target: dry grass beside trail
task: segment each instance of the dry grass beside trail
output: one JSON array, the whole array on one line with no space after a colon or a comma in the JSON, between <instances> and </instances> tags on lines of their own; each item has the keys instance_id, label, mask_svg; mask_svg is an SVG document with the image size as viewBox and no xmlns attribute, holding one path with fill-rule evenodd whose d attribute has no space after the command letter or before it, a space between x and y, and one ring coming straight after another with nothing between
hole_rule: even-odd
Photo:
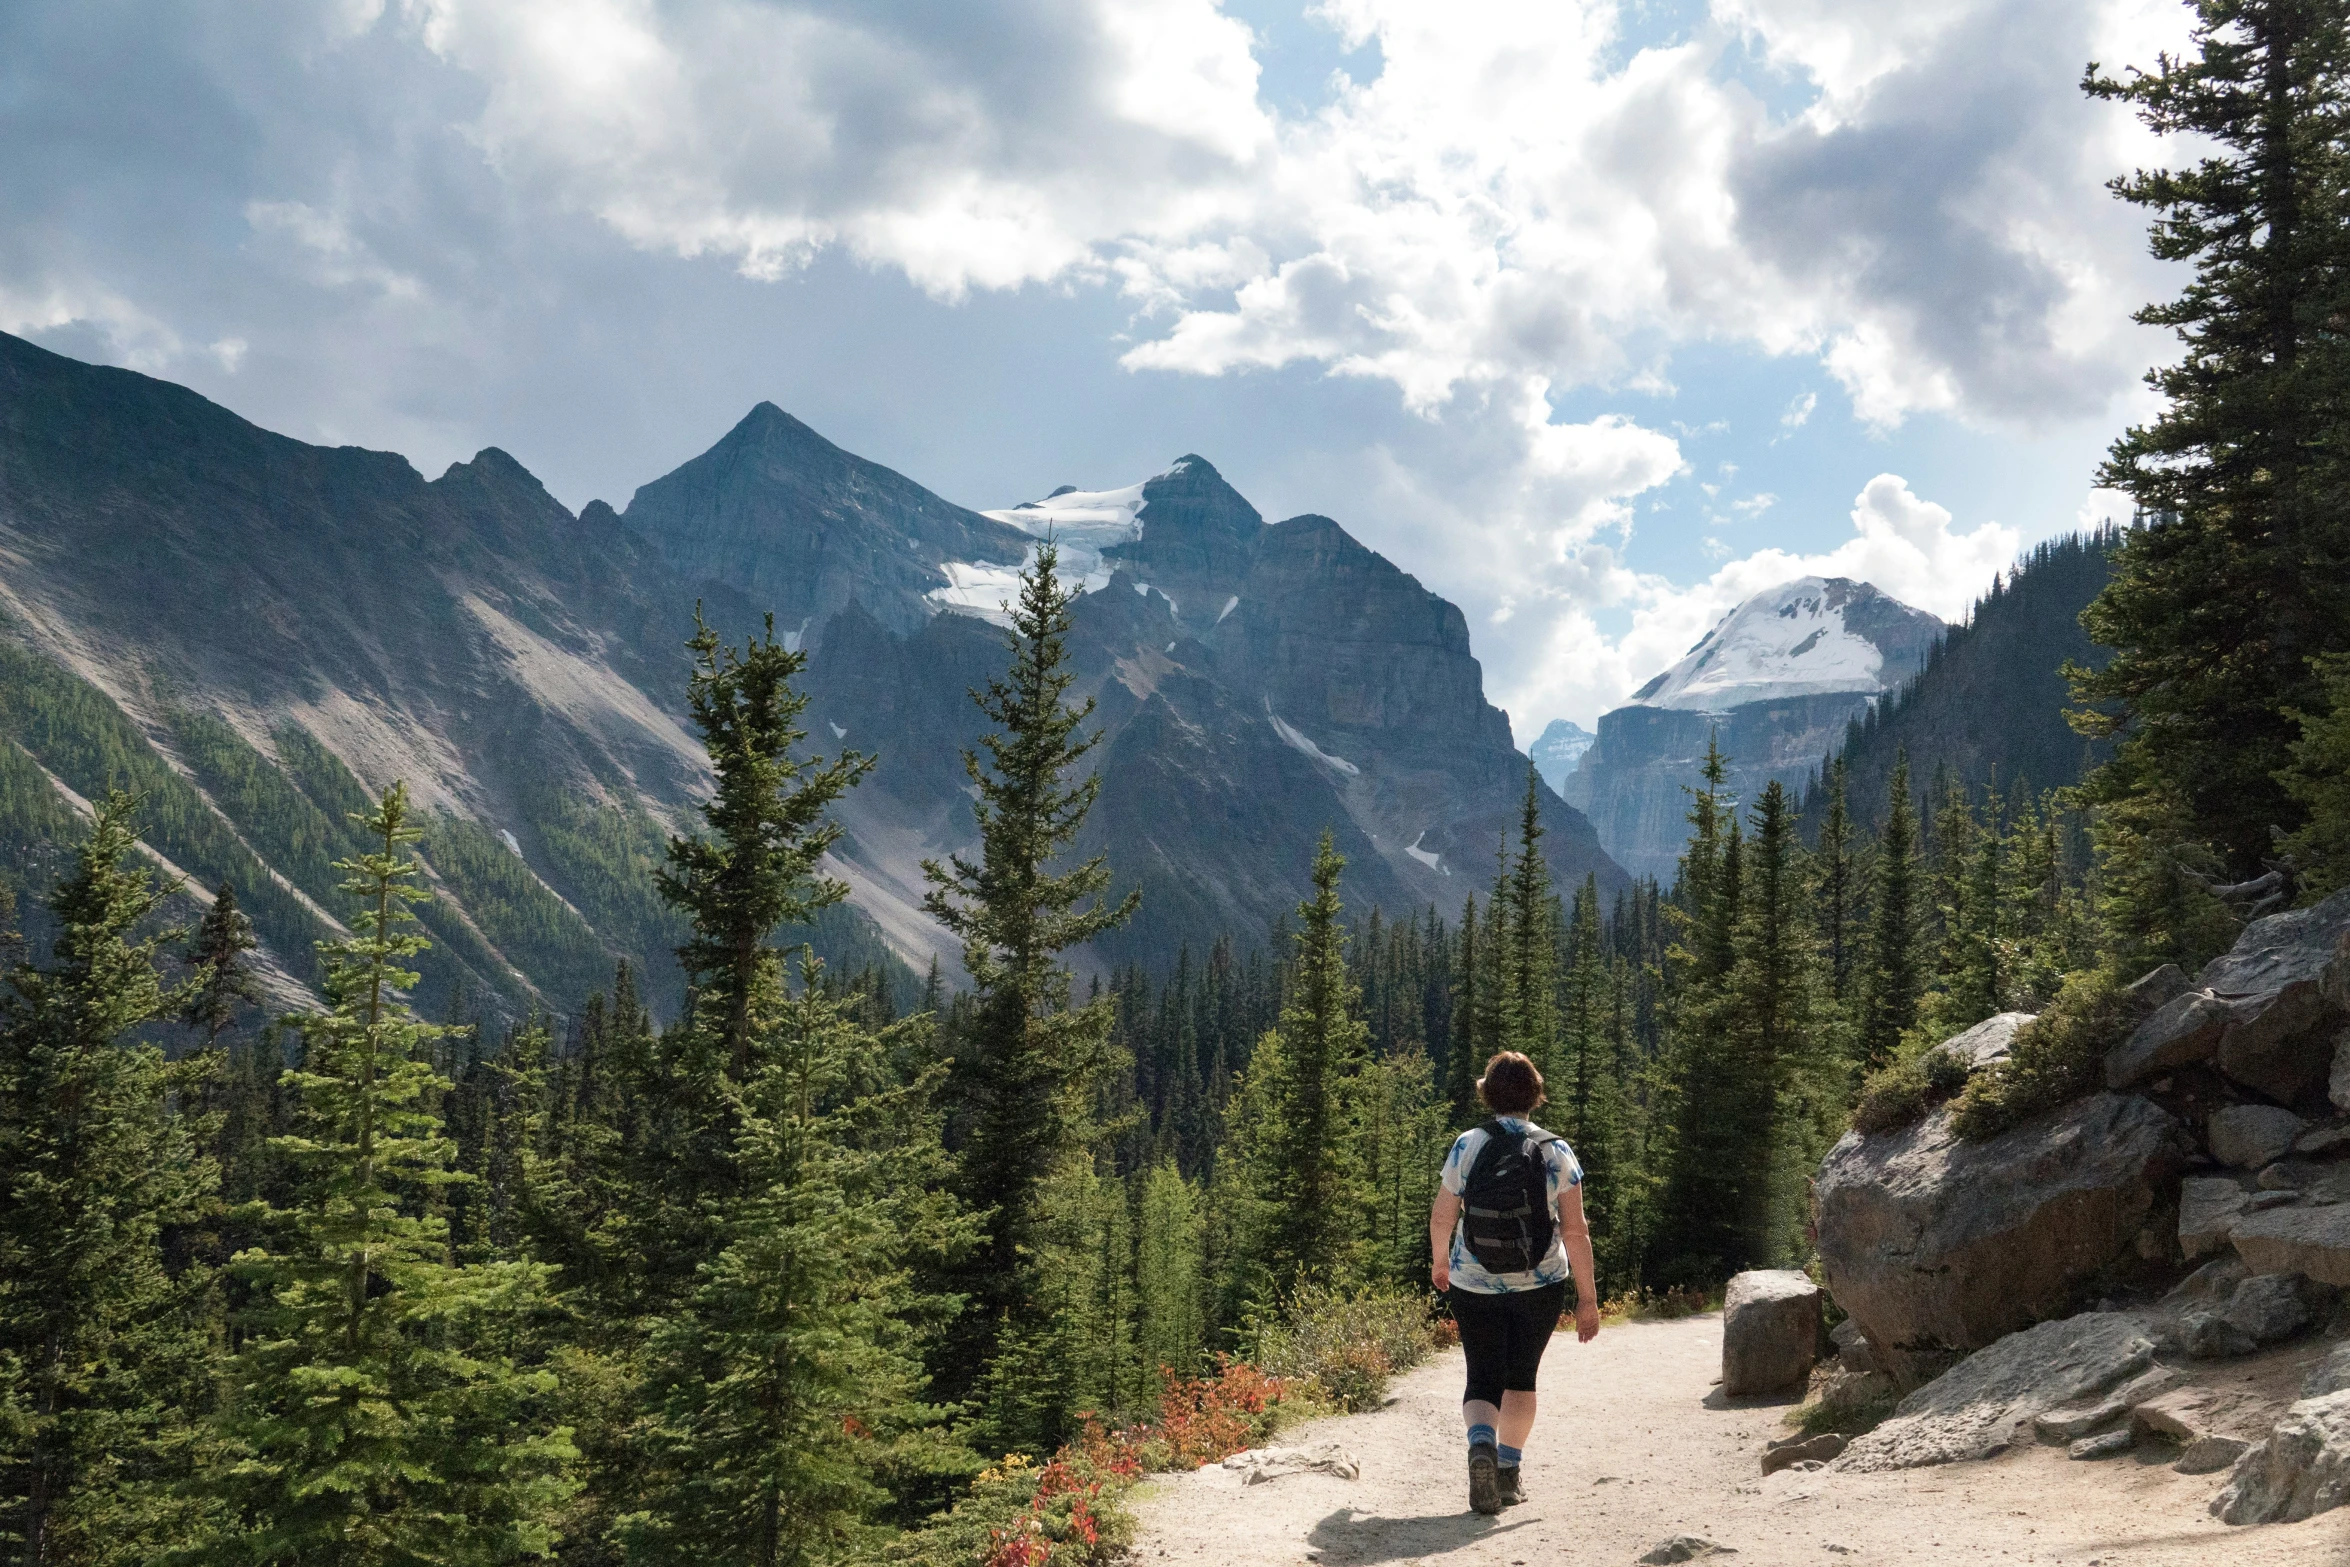
<instances>
[{"instance_id":1,"label":"dry grass beside trail","mask_svg":"<svg viewBox=\"0 0 2350 1567\"><path fill-rule=\"evenodd\" d=\"M2327 1567L2350 1563L2350 1508L2296 1524L2244 1530L2217 1524L2205 1510L2225 1475L2190 1477L2135 1458L2076 1464L2052 1447L2019 1451L1992 1461L1880 1475L1788 1472L1762 1479L1757 1458L1766 1441L1786 1433L1786 1403L1724 1402L1718 1392L1720 1320L1715 1314L1681 1321L1614 1324L1586 1347L1561 1334L1545 1359L1542 1415L1527 1453L1528 1504L1488 1521L1467 1511L1458 1409L1462 1359L1452 1350L1397 1381L1395 1403L1374 1413L1321 1421L1283 1435L1284 1445L1337 1440L1362 1464L1358 1482L1305 1474L1243 1489L1236 1475L1216 1469L1159 1480L1133 1498L1141 1525L1132 1560L1140 1567L1427 1564L1431 1567L1625 1567L1666 1536L1692 1532L1738 1549L1730 1564L2069 1564L2073 1567ZM2242 1373L2255 1380L2276 1371L2265 1357Z\"/></svg>"}]
</instances>

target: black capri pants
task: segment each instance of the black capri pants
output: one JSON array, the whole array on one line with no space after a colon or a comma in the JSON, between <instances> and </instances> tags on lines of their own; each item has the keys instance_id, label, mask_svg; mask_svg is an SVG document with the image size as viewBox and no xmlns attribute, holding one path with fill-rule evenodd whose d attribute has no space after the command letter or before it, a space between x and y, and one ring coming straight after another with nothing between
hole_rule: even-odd
<instances>
[{"instance_id":1,"label":"black capri pants","mask_svg":"<svg viewBox=\"0 0 2350 1567\"><path fill-rule=\"evenodd\" d=\"M1504 1391L1535 1391L1540 1360L1563 1312L1567 1286L1565 1281L1530 1290L1485 1295L1455 1288L1448 1295L1468 1365L1464 1402L1480 1401L1499 1405Z\"/></svg>"}]
</instances>

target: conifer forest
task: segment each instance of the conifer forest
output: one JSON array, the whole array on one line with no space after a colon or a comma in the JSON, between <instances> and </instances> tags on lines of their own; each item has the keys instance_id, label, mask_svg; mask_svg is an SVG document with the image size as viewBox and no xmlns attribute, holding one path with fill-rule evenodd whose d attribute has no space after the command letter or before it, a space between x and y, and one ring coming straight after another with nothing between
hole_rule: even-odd
<instances>
[{"instance_id":1,"label":"conifer forest","mask_svg":"<svg viewBox=\"0 0 2350 1567\"><path fill-rule=\"evenodd\" d=\"M1670 880L1553 882L1533 770L1519 818L1450 907L1366 906L1335 836L1291 846L1313 892L1273 924L1109 969L1088 954L1138 907L1132 868L1083 849L1099 735L1064 646L1080 588L1048 544L1023 570L966 768L978 848L927 863L927 910L961 945L958 973L911 971L873 940L810 944L849 894L825 857L873 758L811 739L799 639L678 611L712 789L690 829L603 847L642 926L669 932L685 982L673 1008L628 964L575 953L569 1010L487 1023L459 991L428 1012L414 994L434 947L474 939L435 904L440 877L495 879L505 851L348 774L277 813L320 895L270 875L184 887L147 847L185 858L190 784L139 762L15 650L5 698L88 740L113 786L72 814L19 750L0 753L0 814L76 843L56 877L10 910L0 997L0 1560L35 1567L896 1562L1011 1567L1111 1560L1129 1480L1245 1447L1298 1414L1364 1407L1446 1331L1428 1276L1427 1215L1451 1138L1483 1120L1473 1085L1495 1051L1524 1051L1548 1081L1541 1118L1581 1159L1601 1293L1614 1314L1701 1308L1739 1270L1811 1262L1809 1175L1839 1137L1953 1103L1960 1136L1987 1137L2094 1089L2131 980L2223 952L2249 919L2350 885L2350 11L2341 0L2198 0L2199 49L2139 71L2093 65L2084 88L2207 150L2115 182L2189 281L2143 317L2176 333L2181 357L2152 376L2160 410L2115 439L2100 480L2136 503L2134 526L2055 541L2015 564L1909 683L1856 722L1807 783L1734 797L1718 744L1686 799L1687 845ZM259 986L254 915L310 899L335 921L298 1007ZM1980 1021L2035 1012L2008 1060L1970 1076L1937 1047ZM192 726L183 748L214 795L239 787L233 740Z\"/></svg>"}]
</instances>

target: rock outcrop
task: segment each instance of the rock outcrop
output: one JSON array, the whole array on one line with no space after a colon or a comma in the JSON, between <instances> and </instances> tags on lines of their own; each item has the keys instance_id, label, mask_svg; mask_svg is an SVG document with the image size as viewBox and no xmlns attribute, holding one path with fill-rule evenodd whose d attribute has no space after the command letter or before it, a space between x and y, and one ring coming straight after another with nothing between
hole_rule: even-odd
<instances>
[{"instance_id":1,"label":"rock outcrop","mask_svg":"<svg viewBox=\"0 0 2350 1567\"><path fill-rule=\"evenodd\" d=\"M2228 1483L2211 1505L2213 1515L2230 1524L2257 1524L2296 1521L2350 1502L2350 1390L2296 1402L2263 1440L2254 1444L2238 1463Z\"/></svg>"},{"instance_id":2,"label":"rock outcrop","mask_svg":"<svg viewBox=\"0 0 2350 1567\"><path fill-rule=\"evenodd\" d=\"M2230 1081L2286 1106L2329 1086L2344 1014L2350 1010L2350 971L2342 960L2343 940L2350 935L2350 892L2342 892L2310 908L2269 915L2250 924L2230 951L2205 966L2192 988L2156 1010L2109 1054L2104 1067L2109 1088L2130 1088L2185 1067L2210 1064Z\"/></svg>"},{"instance_id":3,"label":"rock outcrop","mask_svg":"<svg viewBox=\"0 0 2350 1567\"><path fill-rule=\"evenodd\" d=\"M2156 1347L2134 1319L2123 1315L2090 1313L2040 1324L2012 1334L1971 1355L1943 1375L1905 1397L1888 1420L1852 1442L1833 1466L1837 1470L1871 1472L1991 1457L2033 1437L2033 1420L2051 1409L2080 1404L2149 1370Z\"/></svg>"},{"instance_id":4,"label":"rock outcrop","mask_svg":"<svg viewBox=\"0 0 2350 1567\"><path fill-rule=\"evenodd\" d=\"M1820 1254L1830 1295L1861 1325L1880 1367L1911 1387L1960 1354L1981 1349L2015 1330L2069 1312L2116 1264L2130 1258L2151 1224L2167 1226L2175 1179L2189 1150L2177 1121L2144 1097L2107 1093L2044 1115L1979 1144L1959 1141L1945 1112L1896 1132L1870 1137L1850 1133L1831 1150L1815 1182Z\"/></svg>"},{"instance_id":5,"label":"rock outcrop","mask_svg":"<svg viewBox=\"0 0 2350 1567\"><path fill-rule=\"evenodd\" d=\"M2206 1132L2207 1145L2214 1158L2225 1165L2256 1171L2288 1154L2309 1123L2291 1111L2264 1104L2229 1105L2210 1115Z\"/></svg>"},{"instance_id":6,"label":"rock outcrop","mask_svg":"<svg viewBox=\"0 0 2350 1567\"><path fill-rule=\"evenodd\" d=\"M2337 1202L2319 1206L2279 1206L2245 1214L2232 1222L2229 1233L2235 1248L2249 1266L2264 1273L2296 1273L2328 1285L2350 1288L2350 1206Z\"/></svg>"},{"instance_id":7,"label":"rock outcrop","mask_svg":"<svg viewBox=\"0 0 2350 1567\"><path fill-rule=\"evenodd\" d=\"M1796 1270L1754 1270L1735 1275L1727 1288L1723 1318L1723 1392L1730 1397L1802 1391L1818 1358L1823 1301L1817 1284Z\"/></svg>"}]
</instances>

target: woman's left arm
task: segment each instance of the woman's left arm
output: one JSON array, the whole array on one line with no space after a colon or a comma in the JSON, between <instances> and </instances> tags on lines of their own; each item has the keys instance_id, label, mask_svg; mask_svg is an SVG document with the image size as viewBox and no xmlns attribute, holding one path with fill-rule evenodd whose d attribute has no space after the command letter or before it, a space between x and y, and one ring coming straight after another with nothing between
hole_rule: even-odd
<instances>
[{"instance_id":1,"label":"woman's left arm","mask_svg":"<svg viewBox=\"0 0 2350 1567\"><path fill-rule=\"evenodd\" d=\"M1562 1187L1558 1200L1559 1225L1578 1295L1575 1316L1579 1342L1589 1343L1600 1329L1599 1305L1591 1240L1583 1203L1582 1187L1579 1182Z\"/></svg>"}]
</instances>

